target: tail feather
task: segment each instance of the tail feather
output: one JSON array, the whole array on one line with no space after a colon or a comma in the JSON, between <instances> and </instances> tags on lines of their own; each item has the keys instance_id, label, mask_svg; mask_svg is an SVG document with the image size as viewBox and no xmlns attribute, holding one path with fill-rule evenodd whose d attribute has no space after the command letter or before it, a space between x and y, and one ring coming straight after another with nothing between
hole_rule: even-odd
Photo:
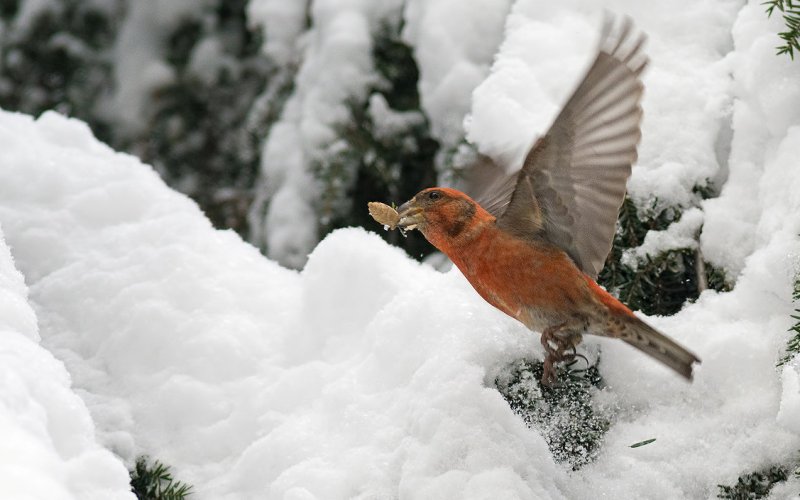
<instances>
[{"instance_id":1,"label":"tail feather","mask_svg":"<svg viewBox=\"0 0 800 500\"><path fill-rule=\"evenodd\" d=\"M627 318L621 333L621 339L630 345L667 365L688 380L692 380L692 374L693 364L702 362L699 358L682 346L634 316Z\"/></svg>"}]
</instances>

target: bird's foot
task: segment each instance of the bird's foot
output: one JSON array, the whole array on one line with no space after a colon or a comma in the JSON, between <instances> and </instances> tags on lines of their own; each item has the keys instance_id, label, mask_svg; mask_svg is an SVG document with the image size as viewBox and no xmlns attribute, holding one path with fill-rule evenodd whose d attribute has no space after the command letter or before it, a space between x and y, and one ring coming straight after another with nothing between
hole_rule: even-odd
<instances>
[{"instance_id":1,"label":"bird's foot","mask_svg":"<svg viewBox=\"0 0 800 500\"><path fill-rule=\"evenodd\" d=\"M568 354L564 354L562 360L564 363L566 368L571 372L583 372L587 370L591 365L591 364L588 358L582 354L578 353L576 346L569 346L572 352ZM572 368L580 361L578 360L582 360L586 363L586 368L576 369L578 368Z\"/></svg>"},{"instance_id":2,"label":"bird's foot","mask_svg":"<svg viewBox=\"0 0 800 500\"><path fill-rule=\"evenodd\" d=\"M541 380L542 385L553 386L558 382L558 365L562 366L565 372L561 375L566 375L568 379L572 380L583 379L591 364L587 357L579 353L573 345L568 348L573 352L568 353L564 351L558 352L548 353L545 357L543 364L543 372ZM582 359L586 367L580 368L577 366Z\"/></svg>"},{"instance_id":3,"label":"bird's foot","mask_svg":"<svg viewBox=\"0 0 800 500\"><path fill-rule=\"evenodd\" d=\"M557 332L562 329L564 325L559 325L554 327L548 328L542 333L541 342L546 352L543 368L543 372L541 381L543 385L553 385L558 379L556 365L562 363L569 375L580 374L586 371L591 365L588 359L583 355L578 353L576 347L571 338L563 338L556 335ZM574 366L582 359L586 363L586 368L578 368Z\"/></svg>"},{"instance_id":4,"label":"bird's foot","mask_svg":"<svg viewBox=\"0 0 800 500\"><path fill-rule=\"evenodd\" d=\"M543 367L543 372L541 382L544 385L550 386L557 382L557 375L555 365L564 360L564 353L568 344L562 339L555 334L565 326L563 324L550 327L545 329L542 333L540 341L546 352Z\"/></svg>"},{"instance_id":5,"label":"bird's foot","mask_svg":"<svg viewBox=\"0 0 800 500\"><path fill-rule=\"evenodd\" d=\"M541 333L540 341L548 356L558 356L562 348L563 341L556 336L557 332L561 330L565 325L563 322L562 324L547 328Z\"/></svg>"},{"instance_id":6,"label":"bird's foot","mask_svg":"<svg viewBox=\"0 0 800 500\"><path fill-rule=\"evenodd\" d=\"M553 350L552 352L548 352L543 362L543 372L541 382L545 385L550 386L554 384L558 381L557 369L556 368L558 364L562 364L570 371L570 367L576 363L578 357L586 359L581 355L576 353L570 354L566 354L564 349L562 350Z\"/></svg>"}]
</instances>

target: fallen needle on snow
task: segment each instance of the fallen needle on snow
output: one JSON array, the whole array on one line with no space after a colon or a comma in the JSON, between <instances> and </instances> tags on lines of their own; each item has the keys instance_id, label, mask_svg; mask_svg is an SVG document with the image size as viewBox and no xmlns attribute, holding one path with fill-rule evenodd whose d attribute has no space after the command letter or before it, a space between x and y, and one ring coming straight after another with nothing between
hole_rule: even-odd
<instances>
[{"instance_id":1,"label":"fallen needle on snow","mask_svg":"<svg viewBox=\"0 0 800 500\"><path fill-rule=\"evenodd\" d=\"M643 446L644 446L653 442L656 441L656 438L653 438L645 440L630 445L630 448L637 448Z\"/></svg>"}]
</instances>

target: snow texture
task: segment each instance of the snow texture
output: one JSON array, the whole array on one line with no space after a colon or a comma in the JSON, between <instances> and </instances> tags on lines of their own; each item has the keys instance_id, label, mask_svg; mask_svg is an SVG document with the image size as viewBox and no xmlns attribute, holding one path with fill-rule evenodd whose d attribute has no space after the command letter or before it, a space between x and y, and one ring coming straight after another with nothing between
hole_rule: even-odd
<instances>
[{"instance_id":1,"label":"snow texture","mask_svg":"<svg viewBox=\"0 0 800 500\"><path fill-rule=\"evenodd\" d=\"M736 50L732 55L731 68L735 82L732 125L734 136L730 154L728 179L719 198L707 201L705 205L706 223L701 241L704 253L712 262L727 269L735 276L744 268L749 255L775 238L790 238L798 233L798 219L795 214L800 213L800 178L792 174L800 151L800 66L787 58L767 57L780 42L775 34L784 28L778 16L766 20L759 2L751 2L740 11L732 32Z\"/></svg>"},{"instance_id":2,"label":"snow texture","mask_svg":"<svg viewBox=\"0 0 800 500\"><path fill-rule=\"evenodd\" d=\"M0 230L0 427L3 437L0 443L0 499L98 499L135 499L130 491L128 473L121 461L96 441L93 423L86 405L70 387L71 382L63 363L39 345L39 336L36 316L28 301L28 291L22 276L16 269L8 247Z\"/></svg>"},{"instance_id":3,"label":"snow texture","mask_svg":"<svg viewBox=\"0 0 800 500\"><path fill-rule=\"evenodd\" d=\"M420 71L419 89L422 107L430 120L433 135L441 142L445 150L455 147L464 137L463 119L469 110L470 95L477 85L487 76L491 62L503 37L503 27L511 4L511 0L484 0L465 2L457 0L408 0L405 5L404 17L405 25L403 36L407 43L414 48L414 56Z\"/></svg>"},{"instance_id":4,"label":"snow texture","mask_svg":"<svg viewBox=\"0 0 800 500\"><path fill-rule=\"evenodd\" d=\"M661 231L651 230L646 234L644 242L639 246L625 251L622 258L623 264L635 269L637 265L648 257L656 257L663 252L684 249L696 249L698 245L696 238L702 228L703 220L703 212L697 208L685 210L679 221L672 224L665 230Z\"/></svg>"},{"instance_id":5,"label":"snow texture","mask_svg":"<svg viewBox=\"0 0 800 500\"><path fill-rule=\"evenodd\" d=\"M5 452L7 443L19 443L35 487L49 488L40 498L104 498L123 495L126 478L118 461L96 446L83 403L90 411L99 441L129 464L142 453L172 464L176 477L195 485L197 499L496 498L707 498L743 473L795 459L800 445L800 370L796 361L776 370L791 320L791 286L800 256L800 172L799 64L774 55L779 25L765 18L761 4L708 0L659 4L617 1L607 4L614 12L629 13L650 36L643 149L630 186L634 195L683 203L699 178L727 178L722 194L663 237L667 246L702 224L702 252L739 276L733 292L705 292L675 316L648 320L703 358L692 385L620 342L586 339L602 349L601 372L607 385L596 397L613 422L595 462L574 473L555 463L541 435L523 424L493 387L496 375L517 358L542 355L538 336L484 303L455 268L443 274L416 262L367 231L346 228L330 235L313 250L302 272L289 271L268 260L230 231L215 231L192 201L168 189L150 168L97 142L84 124L49 112L37 119L0 111L0 223L8 246L0 244L0 289L4 295L3 337L1 383L16 388L0 397L0 423L8 435L0 449L0 475L20 464L20 451ZM510 161L523 155L536 131L544 131L588 61L601 16L592 2L517 1L506 23L505 39L489 78L475 91L468 133L485 151ZM313 121L319 111L339 112L344 82L360 86L368 76L368 31L374 2L339 4L314 2L318 32L310 34L304 65L332 65L326 95L311 69L299 78L297 92L266 145L273 176L302 176L305 161L296 145L327 138L329 122ZM297 184L280 199L286 223L302 224L312 188ZM796 495L798 479L776 487L775 494ZM8 247L29 288L29 299L8 255ZM42 344L59 362L36 345L36 317ZM657 441L636 449L629 445L650 438ZM19 483L0 481L1 490Z\"/></svg>"}]
</instances>

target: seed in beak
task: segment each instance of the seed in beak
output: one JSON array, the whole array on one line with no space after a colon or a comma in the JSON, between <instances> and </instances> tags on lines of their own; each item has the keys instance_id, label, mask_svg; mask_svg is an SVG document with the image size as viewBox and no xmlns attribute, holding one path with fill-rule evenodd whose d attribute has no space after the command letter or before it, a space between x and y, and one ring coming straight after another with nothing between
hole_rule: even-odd
<instances>
[{"instance_id":1,"label":"seed in beak","mask_svg":"<svg viewBox=\"0 0 800 500\"><path fill-rule=\"evenodd\" d=\"M369 202L368 205L369 212L373 219L384 226L386 228L393 230L398 224L400 220L400 216L396 210L390 206L380 202Z\"/></svg>"},{"instance_id":2,"label":"seed in beak","mask_svg":"<svg viewBox=\"0 0 800 500\"><path fill-rule=\"evenodd\" d=\"M399 215L400 219L398 223L398 226L406 230L411 230L416 229L419 224L423 222L423 209L417 206L412 205L412 201L407 202L399 207Z\"/></svg>"}]
</instances>

